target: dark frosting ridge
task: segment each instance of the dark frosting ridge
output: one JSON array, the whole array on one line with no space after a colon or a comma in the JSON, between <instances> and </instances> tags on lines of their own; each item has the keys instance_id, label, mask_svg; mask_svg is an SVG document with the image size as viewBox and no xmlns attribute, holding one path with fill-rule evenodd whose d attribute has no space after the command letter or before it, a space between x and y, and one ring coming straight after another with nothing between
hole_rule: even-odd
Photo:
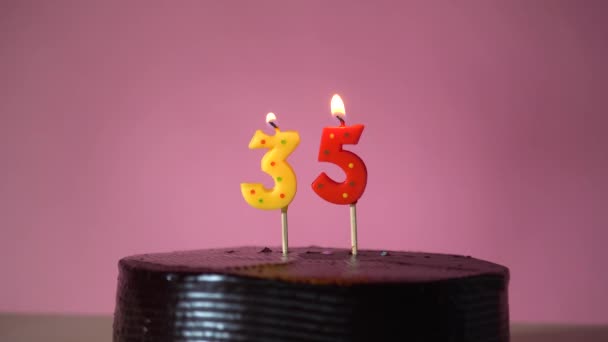
<instances>
[{"instance_id":1,"label":"dark frosting ridge","mask_svg":"<svg viewBox=\"0 0 608 342\"><path fill-rule=\"evenodd\" d=\"M114 325L114 341L374 341L387 340L420 341L509 341L507 286L509 274L508 269L496 264L465 256L411 252L362 250L355 259L348 250L317 247L291 248L288 258L283 257L279 248L240 247L236 248L136 255L121 260Z\"/></svg>"}]
</instances>

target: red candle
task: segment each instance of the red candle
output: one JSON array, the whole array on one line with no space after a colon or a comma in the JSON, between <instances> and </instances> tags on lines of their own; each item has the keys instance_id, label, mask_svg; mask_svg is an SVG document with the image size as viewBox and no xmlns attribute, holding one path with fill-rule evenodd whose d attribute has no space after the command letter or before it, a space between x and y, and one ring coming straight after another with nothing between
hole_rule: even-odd
<instances>
[{"instance_id":1,"label":"red candle","mask_svg":"<svg viewBox=\"0 0 608 342\"><path fill-rule=\"evenodd\" d=\"M312 184L313 191L322 198L329 202L337 204L355 204L362 195L365 189L367 180L367 171L364 163L359 156L354 153L343 149L343 145L348 144L357 144L365 126L358 124L350 126L346 126L344 119L345 115L344 105L339 95L334 95L331 102L332 115L336 116L340 122L340 126L334 127L325 127L322 133L321 142L318 159L321 162L329 162L339 166L344 172L347 178L342 182L337 182L331 178L324 172L319 175Z\"/></svg>"}]
</instances>

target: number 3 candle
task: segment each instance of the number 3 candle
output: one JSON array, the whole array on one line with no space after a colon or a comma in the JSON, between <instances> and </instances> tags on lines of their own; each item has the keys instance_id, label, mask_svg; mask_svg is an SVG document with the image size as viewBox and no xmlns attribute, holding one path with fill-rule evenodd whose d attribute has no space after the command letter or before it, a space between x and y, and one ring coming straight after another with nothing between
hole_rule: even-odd
<instances>
[{"instance_id":1,"label":"number 3 candle","mask_svg":"<svg viewBox=\"0 0 608 342\"><path fill-rule=\"evenodd\" d=\"M345 121L345 111L342 99L337 94L332 97L331 104L331 113L341 122L339 127L325 127L322 132L321 142L318 159L322 162L330 162L340 167L346 175L346 179L340 183L332 179L324 172L319 175L312 184L313 191L325 200L335 204L349 205L351 222L351 238L352 254L356 256L358 247L357 240L356 203L362 195L365 189L367 180L367 171L364 162L355 154L342 148L344 144L357 144L364 128L361 124L346 126Z\"/></svg>"},{"instance_id":2,"label":"number 3 candle","mask_svg":"<svg viewBox=\"0 0 608 342\"><path fill-rule=\"evenodd\" d=\"M274 179L274 187L270 189L265 188L261 183L241 183L241 192L246 202L255 208L268 210L281 209L282 227L282 250L284 255L287 255L288 245L287 220L287 210L296 193L297 183L295 174L293 170L286 160L289 155L295 150L301 140L298 131L288 131L282 132L275 123L276 117L274 113L268 113L265 121L275 128L275 134L270 136L258 129L249 144L250 149L266 148L271 149L263 157L261 161L261 169L268 174Z\"/></svg>"}]
</instances>

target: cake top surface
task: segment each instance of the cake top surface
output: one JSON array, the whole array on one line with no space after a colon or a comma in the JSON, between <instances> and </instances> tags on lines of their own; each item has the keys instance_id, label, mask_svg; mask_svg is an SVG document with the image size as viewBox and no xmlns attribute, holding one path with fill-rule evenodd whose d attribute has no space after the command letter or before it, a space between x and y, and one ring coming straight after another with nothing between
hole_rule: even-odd
<instances>
[{"instance_id":1,"label":"cake top surface","mask_svg":"<svg viewBox=\"0 0 608 342\"><path fill-rule=\"evenodd\" d=\"M348 284L426 282L485 275L508 278L509 272L506 267L467 256L416 252L368 250L360 250L357 256L353 257L347 249L328 248L312 246L291 248L287 257L283 256L280 248L257 247L244 247L170 252L129 256L120 261L121 266L148 272L181 275L192 275L215 274L252 277L266 279L279 279L285 281L326 284Z\"/></svg>"}]
</instances>

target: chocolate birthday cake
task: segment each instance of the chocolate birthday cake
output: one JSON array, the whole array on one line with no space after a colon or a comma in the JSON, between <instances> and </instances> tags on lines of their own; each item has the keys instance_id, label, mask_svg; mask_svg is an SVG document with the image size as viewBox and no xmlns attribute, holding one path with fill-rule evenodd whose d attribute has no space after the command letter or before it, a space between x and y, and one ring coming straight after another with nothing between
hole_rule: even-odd
<instances>
[{"instance_id":1,"label":"chocolate birthday cake","mask_svg":"<svg viewBox=\"0 0 608 342\"><path fill-rule=\"evenodd\" d=\"M355 258L347 250L315 247L290 249L289 257L284 258L279 248L243 247L231 249L204 250L131 256L120 260L113 338L115 342L140 341L275 341L285 342L308 341L330 342L337 341L435 341L440 342L489 341L509 342L508 280L510 271L502 266L466 256L423 253L361 250Z\"/></svg>"}]
</instances>

